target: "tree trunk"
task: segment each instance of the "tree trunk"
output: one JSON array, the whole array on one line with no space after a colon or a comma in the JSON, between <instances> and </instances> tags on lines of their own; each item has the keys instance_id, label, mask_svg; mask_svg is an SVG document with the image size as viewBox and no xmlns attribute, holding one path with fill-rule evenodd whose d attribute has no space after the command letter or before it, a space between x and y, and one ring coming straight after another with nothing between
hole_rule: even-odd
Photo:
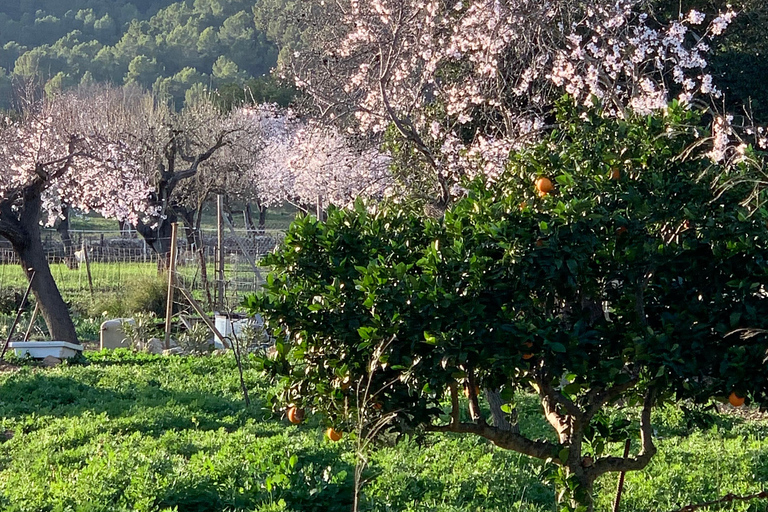
<instances>
[{"instance_id":1,"label":"tree trunk","mask_svg":"<svg viewBox=\"0 0 768 512\"><path fill-rule=\"evenodd\" d=\"M260 202L257 204L259 212L259 218L258 229L259 233L264 233L266 226L266 221L267 207Z\"/></svg>"},{"instance_id":2,"label":"tree trunk","mask_svg":"<svg viewBox=\"0 0 768 512\"><path fill-rule=\"evenodd\" d=\"M501 409L503 402L498 391L491 389L485 389L485 396L488 403L493 420L492 421L493 425L501 430L508 431L515 433L520 433L517 421L517 409L512 409L512 413L510 415L511 423L507 418Z\"/></svg>"},{"instance_id":3,"label":"tree trunk","mask_svg":"<svg viewBox=\"0 0 768 512\"><path fill-rule=\"evenodd\" d=\"M59 291L51 272L42 243L39 222L41 210L41 191L31 187L25 191L22 205L17 211L13 211L10 204L6 202L0 204L0 233L10 241L21 262L27 276L31 277L33 270L35 275L31 288L53 340L77 343L77 335L66 304Z\"/></svg>"},{"instance_id":4,"label":"tree trunk","mask_svg":"<svg viewBox=\"0 0 768 512\"><path fill-rule=\"evenodd\" d=\"M74 256L74 249L70 233L69 206L64 206L62 212L62 217L56 225L56 229L59 234L63 244L64 250L64 261L69 269L74 269L78 267L77 262Z\"/></svg>"},{"instance_id":5,"label":"tree trunk","mask_svg":"<svg viewBox=\"0 0 768 512\"><path fill-rule=\"evenodd\" d=\"M594 481L593 476L589 474L581 464L582 460L581 457L577 457L578 462L571 460L571 464L564 466L566 477L571 483L561 482L557 482L557 494L558 502L562 504L569 504L571 510L578 510L586 512L594 512ZM572 482L576 483L575 488Z\"/></svg>"},{"instance_id":6,"label":"tree trunk","mask_svg":"<svg viewBox=\"0 0 768 512\"><path fill-rule=\"evenodd\" d=\"M244 221L246 229L250 232L256 231L256 227L253 221L251 202L246 202L243 212L244 216Z\"/></svg>"}]
</instances>

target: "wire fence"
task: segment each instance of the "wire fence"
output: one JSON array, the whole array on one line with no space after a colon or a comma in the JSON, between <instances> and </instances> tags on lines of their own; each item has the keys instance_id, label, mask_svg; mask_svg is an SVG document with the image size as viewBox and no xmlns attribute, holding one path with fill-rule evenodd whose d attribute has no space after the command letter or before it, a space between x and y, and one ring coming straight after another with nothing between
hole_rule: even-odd
<instances>
[{"instance_id":1,"label":"wire fence","mask_svg":"<svg viewBox=\"0 0 768 512\"><path fill-rule=\"evenodd\" d=\"M166 256L157 253L136 232L70 230L72 249L69 257L59 234L53 230L44 230L42 238L46 256L57 284L67 302L93 302L101 297L124 293L132 287L158 277L167 266ZM284 231L271 229L256 231L236 229L223 235L223 277L217 273L219 249L217 241L217 233L213 230L205 230L201 233L202 247L196 247L181 231L177 243L176 273L178 282L208 306L212 303L239 304L243 295L258 289L267 270L258 265L264 255L274 250L284 239ZM23 289L27 284L19 259L7 241L0 239L0 289ZM221 280L225 295L220 302L217 294ZM158 246L169 247L171 240L159 240Z\"/></svg>"}]
</instances>

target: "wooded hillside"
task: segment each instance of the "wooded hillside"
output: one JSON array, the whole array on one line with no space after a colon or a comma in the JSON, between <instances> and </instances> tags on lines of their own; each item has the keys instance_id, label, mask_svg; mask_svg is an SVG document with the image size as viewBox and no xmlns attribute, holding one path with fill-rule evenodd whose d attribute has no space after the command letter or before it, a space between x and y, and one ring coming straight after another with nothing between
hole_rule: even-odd
<instances>
[{"instance_id":1,"label":"wooded hillside","mask_svg":"<svg viewBox=\"0 0 768 512\"><path fill-rule=\"evenodd\" d=\"M245 81L268 74L276 62L278 49L254 25L253 0L190 0L183 2L164 0L79 0L63 3L56 0L33 1L23 0L19 2L3 2L0 6L0 82L0 95L7 108L10 89L14 77L39 76L48 91L70 87L82 82L136 83L161 95L171 96L180 104L188 90L199 91L204 87L216 88L226 84L242 85Z\"/></svg>"}]
</instances>

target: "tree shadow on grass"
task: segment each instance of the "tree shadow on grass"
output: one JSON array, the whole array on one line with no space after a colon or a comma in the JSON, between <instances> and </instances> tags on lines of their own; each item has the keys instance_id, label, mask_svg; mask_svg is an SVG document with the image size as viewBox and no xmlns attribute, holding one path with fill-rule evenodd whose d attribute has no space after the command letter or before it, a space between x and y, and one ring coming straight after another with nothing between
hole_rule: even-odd
<instances>
[{"instance_id":1,"label":"tree shadow on grass","mask_svg":"<svg viewBox=\"0 0 768 512\"><path fill-rule=\"evenodd\" d=\"M0 387L0 416L18 420L30 416L60 418L81 416L87 412L94 415L105 414L119 424L122 431L135 431L150 435L159 435L168 430L216 430L222 428L228 431L236 429L250 418L262 418L268 414L260 400L254 399L248 409L242 400L235 400L202 390L196 391L169 390L154 382L139 382L129 390L118 390L86 384L72 377L42 372L12 375Z\"/></svg>"}]
</instances>

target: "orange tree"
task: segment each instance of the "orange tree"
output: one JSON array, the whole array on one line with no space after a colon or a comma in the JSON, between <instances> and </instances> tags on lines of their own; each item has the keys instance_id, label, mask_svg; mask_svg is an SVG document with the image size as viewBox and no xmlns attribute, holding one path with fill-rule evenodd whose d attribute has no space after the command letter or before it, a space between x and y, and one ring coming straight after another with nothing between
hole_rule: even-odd
<instances>
[{"instance_id":1,"label":"orange tree","mask_svg":"<svg viewBox=\"0 0 768 512\"><path fill-rule=\"evenodd\" d=\"M247 297L246 306L260 312L277 333L277 356L263 363L284 383L279 402L323 414L327 422L342 430L361 418L396 412L395 428L480 435L498 446L551 462L563 510L592 510L594 479L610 471L643 470L655 453L650 413L659 403L685 400L704 401L734 393L756 404L766 403L768 384L765 360L768 343L768 215L764 207L752 207L763 193L755 189L744 163L725 170L703 157L697 115L672 105L664 116L614 120L560 106L559 129L533 148L512 156L505 176L498 183L470 183L467 195L436 220L396 207L330 211L325 224L306 217L293 223L281 248L267 260L274 268L263 295ZM514 393L532 389L541 400L541 412L555 432L549 440L531 439L516 427ZM635 446L628 458L610 453L609 442L633 437ZM608 411L618 403L629 407L631 422L610 420ZM550 178L555 188L544 195L535 186L539 177Z\"/></svg>"}]
</instances>

